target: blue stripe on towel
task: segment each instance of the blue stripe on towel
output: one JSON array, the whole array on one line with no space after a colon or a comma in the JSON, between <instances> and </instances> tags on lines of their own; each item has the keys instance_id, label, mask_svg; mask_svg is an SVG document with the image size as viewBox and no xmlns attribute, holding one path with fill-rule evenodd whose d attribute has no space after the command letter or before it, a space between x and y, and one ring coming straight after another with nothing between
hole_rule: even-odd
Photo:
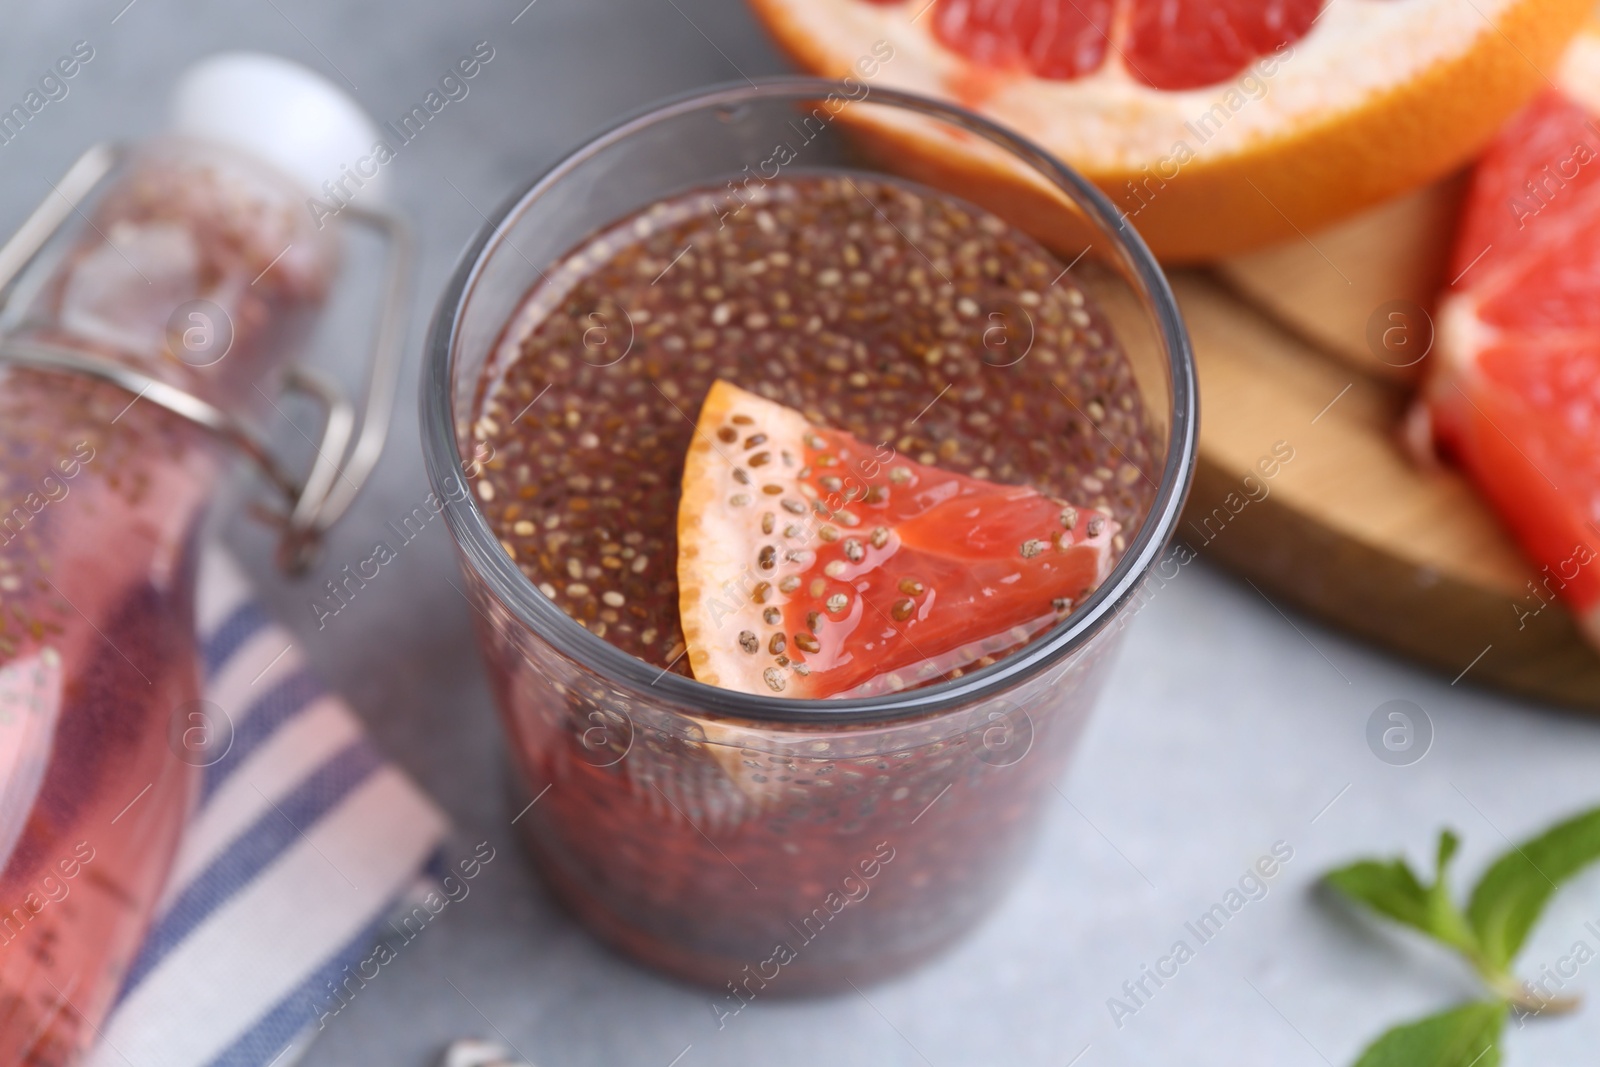
<instances>
[{"instance_id":1,"label":"blue stripe on towel","mask_svg":"<svg viewBox=\"0 0 1600 1067\"><path fill-rule=\"evenodd\" d=\"M180 942L303 837L305 831L337 805L384 763L370 743L361 737L338 751L268 810L185 888L150 932L125 981L124 996L164 959Z\"/></svg>"},{"instance_id":2,"label":"blue stripe on towel","mask_svg":"<svg viewBox=\"0 0 1600 1067\"><path fill-rule=\"evenodd\" d=\"M258 602L250 600L243 603L232 612L209 634L204 637L201 647L205 678L208 682L214 679L221 669L246 641L268 625L270 621Z\"/></svg>"},{"instance_id":3,"label":"blue stripe on towel","mask_svg":"<svg viewBox=\"0 0 1600 1067\"><path fill-rule=\"evenodd\" d=\"M201 803L208 801L214 792L251 754L286 722L302 711L311 701L323 695L324 690L308 670L302 668L285 677L271 687L241 716L237 717L232 745L220 760L206 768L203 779Z\"/></svg>"},{"instance_id":4,"label":"blue stripe on towel","mask_svg":"<svg viewBox=\"0 0 1600 1067\"><path fill-rule=\"evenodd\" d=\"M304 1031L321 1020L321 1013L335 1002L328 990L347 968L369 955L384 934L386 918L380 918L332 954L326 962L261 1017L258 1022L212 1061L209 1067L260 1067L271 1064ZM392 903L385 911L385 915L394 910Z\"/></svg>"}]
</instances>

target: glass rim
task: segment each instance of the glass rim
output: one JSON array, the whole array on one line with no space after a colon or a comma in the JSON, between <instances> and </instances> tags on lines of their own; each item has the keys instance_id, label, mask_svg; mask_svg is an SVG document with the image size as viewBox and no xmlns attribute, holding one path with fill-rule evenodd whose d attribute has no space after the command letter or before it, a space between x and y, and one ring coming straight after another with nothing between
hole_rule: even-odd
<instances>
[{"instance_id":1,"label":"glass rim","mask_svg":"<svg viewBox=\"0 0 1600 1067\"><path fill-rule=\"evenodd\" d=\"M1096 187L1032 141L965 108L911 92L875 87L854 103L884 103L959 127L986 139L1052 181L1124 253L1147 298L1167 362L1171 392L1166 459L1149 511L1114 569L1087 600L1054 627L994 663L951 680L869 697L791 698L753 694L715 686L649 664L590 632L543 595L501 547L472 492L455 499L441 491L444 479L462 473L454 408L454 358L461 320L485 268L513 222L548 190L600 153L661 122L708 109L759 101L821 98L851 88L845 81L784 75L691 90L637 109L584 141L502 202L464 249L442 294L427 335L420 386L421 442L427 474L457 547L479 578L524 627L585 668L631 690L656 693L664 705L737 719L793 724L832 725L884 723L957 711L976 705L1052 668L1084 646L1131 598L1175 531L1193 475L1198 439L1198 385L1190 341L1171 288L1142 238Z\"/></svg>"}]
</instances>

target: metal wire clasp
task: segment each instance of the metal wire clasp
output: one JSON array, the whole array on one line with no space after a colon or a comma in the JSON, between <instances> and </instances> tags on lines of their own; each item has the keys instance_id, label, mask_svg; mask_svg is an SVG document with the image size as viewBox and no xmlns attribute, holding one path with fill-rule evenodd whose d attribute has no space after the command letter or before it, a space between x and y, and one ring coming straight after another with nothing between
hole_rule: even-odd
<instances>
[{"instance_id":1,"label":"metal wire clasp","mask_svg":"<svg viewBox=\"0 0 1600 1067\"><path fill-rule=\"evenodd\" d=\"M368 363L365 404L359 414L333 383L304 368L291 366L285 377L286 387L314 399L323 409L321 432L310 469L302 478L291 473L274 455L260 431L205 400L127 365L62 347L0 336L0 361L83 374L108 383L159 406L219 436L245 454L283 497L282 506L259 508L281 530L278 565L291 574L303 573L313 562L323 533L346 512L378 461L389 431L403 350L405 299L411 284L413 249L409 230L397 216L348 204L339 215L376 232L386 245L386 279ZM22 272L126 154L121 147L101 142L80 156L10 239L0 246L0 308L4 305Z\"/></svg>"}]
</instances>

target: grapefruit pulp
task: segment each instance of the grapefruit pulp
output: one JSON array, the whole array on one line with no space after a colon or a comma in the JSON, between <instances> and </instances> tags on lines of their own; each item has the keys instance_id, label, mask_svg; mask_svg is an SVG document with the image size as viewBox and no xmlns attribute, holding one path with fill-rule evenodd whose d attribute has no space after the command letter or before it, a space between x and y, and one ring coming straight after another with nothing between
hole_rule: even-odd
<instances>
[{"instance_id":1,"label":"grapefruit pulp","mask_svg":"<svg viewBox=\"0 0 1600 1067\"><path fill-rule=\"evenodd\" d=\"M1557 83L1509 123L1476 166L1450 270L1455 280L1439 303L1437 353L1428 389L1428 408L1437 440L1467 471L1542 572L1530 593L1542 600L1564 597L1590 639L1600 645L1600 121L1600 31L1582 34L1563 62Z\"/></svg>"},{"instance_id":2,"label":"grapefruit pulp","mask_svg":"<svg viewBox=\"0 0 1600 1067\"><path fill-rule=\"evenodd\" d=\"M931 680L964 668L988 653L1023 642L1059 619L1105 578L1118 525L1105 513L1052 499L1028 487L996 484L906 460L886 445L874 447L841 431L812 425L798 412L718 380L704 402L686 462L679 516L680 611L691 669L702 682L752 693L808 698L864 695Z\"/></svg>"}]
</instances>

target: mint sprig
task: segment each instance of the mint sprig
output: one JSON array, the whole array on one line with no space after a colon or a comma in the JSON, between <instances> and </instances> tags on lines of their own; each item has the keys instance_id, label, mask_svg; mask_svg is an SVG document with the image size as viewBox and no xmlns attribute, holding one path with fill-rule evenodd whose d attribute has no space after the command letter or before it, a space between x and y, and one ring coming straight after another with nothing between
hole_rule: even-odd
<instances>
[{"instance_id":1,"label":"mint sprig","mask_svg":"<svg viewBox=\"0 0 1600 1067\"><path fill-rule=\"evenodd\" d=\"M1394 921L1410 927L1452 949L1468 963L1483 982L1490 996L1387 1031L1365 1050L1355 1067L1495 1067L1500 1061L1499 1039L1509 1008L1529 1015L1556 1014L1577 1008L1577 997L1543 997L1515 978L1509 967L1557 888L1600 857L1600 807L1568 819L1504 853L1489 866L1471 892L1464 910L1450 898L1447 871L1460 841L1448 828L1440 832L1432 881L1425 884L1404 858L1362 860L1325 874L1326 883L1344 896Z\"/></svg>"}]
</instances>

